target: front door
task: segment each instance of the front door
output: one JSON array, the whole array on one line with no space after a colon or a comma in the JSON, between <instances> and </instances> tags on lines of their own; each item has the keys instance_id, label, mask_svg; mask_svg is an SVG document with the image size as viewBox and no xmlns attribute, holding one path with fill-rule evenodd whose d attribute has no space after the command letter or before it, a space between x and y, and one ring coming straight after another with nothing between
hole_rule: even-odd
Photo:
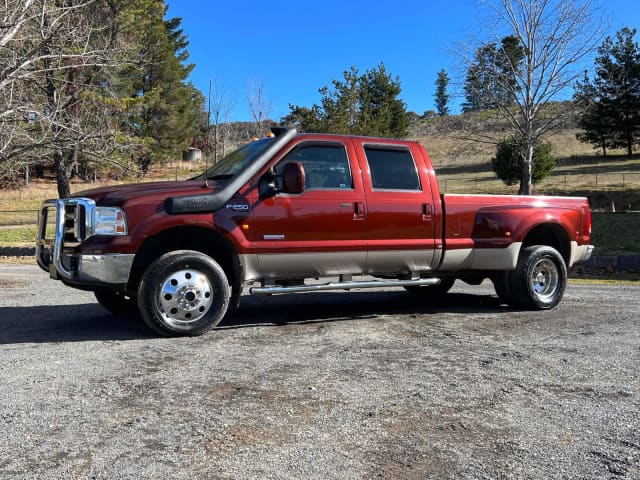
<instances>
[{"instance_id":1,"label":"front door","mask_svg":"<svg viewBox=\"0 0 640 480\"><path fill-rule=\"evenodd\" d=\"M295 195L281 193L265 200L257 200L252 209L254 217L254 240L257 252L259 273L265 278L280 278L326 276L361 273L366 261L366 216L361 174L357 162L350 162L350 157L355 159L352 144L346 138L344 142L299 141L276 165L276 174L280 173L287 162L300 162L304 167L306 180L304 193Z\"/></svg>"}]
</instances>

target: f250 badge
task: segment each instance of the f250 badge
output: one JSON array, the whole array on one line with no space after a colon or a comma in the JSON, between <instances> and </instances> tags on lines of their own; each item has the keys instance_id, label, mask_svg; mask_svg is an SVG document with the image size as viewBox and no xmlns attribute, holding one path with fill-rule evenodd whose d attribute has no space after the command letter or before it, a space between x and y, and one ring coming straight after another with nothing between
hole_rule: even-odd
<instances>
[{"instance_id":1,"label":"f250 badge","mask_svg":"<svg viewBox=\"0 0 640 480\"><path fill-rule=\"evenodd\" d=\"M249 205L247 204L227 204L225 208L228 210L232 210L235 212L248 212L249 210Z\"/></svg>"}]
</instances>

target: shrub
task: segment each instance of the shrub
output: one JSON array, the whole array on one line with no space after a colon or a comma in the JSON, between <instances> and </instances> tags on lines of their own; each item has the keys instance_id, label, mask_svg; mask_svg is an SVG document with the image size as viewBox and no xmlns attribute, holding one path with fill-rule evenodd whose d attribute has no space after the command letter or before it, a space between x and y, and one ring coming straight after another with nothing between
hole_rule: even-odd
<instances>
[{"instance_id":1,"label":"shrub","mask_svg":"<svg viewBox=\"0 0 640 480\"><path fill-rule=\"evenodd\" d=\"M496 154L491 160L493 169L496 174L505 184L510 186L521 182L523 161L522 153L524 150L524 142L522 138L517 136L513 136L503 140L497 145ZM550 144L546 143L540 143L534 148L532 171L532 183L536 184L548 176L555 166L555 159L552 154L552 149Z\"/></svg>"}]
</instances>

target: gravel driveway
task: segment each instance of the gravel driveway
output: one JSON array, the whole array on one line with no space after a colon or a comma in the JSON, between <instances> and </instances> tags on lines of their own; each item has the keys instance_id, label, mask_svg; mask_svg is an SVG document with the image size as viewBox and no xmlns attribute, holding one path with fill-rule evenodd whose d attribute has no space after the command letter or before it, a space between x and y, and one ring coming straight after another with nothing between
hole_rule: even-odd
<instances>
[{"instance_id":1,"label":"gravel driveway","mask_svg":"<svg viewBox=\"0 0 640 480\"><path fill-rule=\"evenodd\" d=\"M216 330L200 338L156 339L138 319L113 317L94 302L92 294L65 288L32 266L0 265L0 479L240 479L359 478L446 479L640 479L640 286L570 286L561 305L550 312L518 312L499 306L490 284L472 287L457 282L447 300L433 306L401 290L325 293L244 299L243 306Z\"/></svg>"}]
</instances>

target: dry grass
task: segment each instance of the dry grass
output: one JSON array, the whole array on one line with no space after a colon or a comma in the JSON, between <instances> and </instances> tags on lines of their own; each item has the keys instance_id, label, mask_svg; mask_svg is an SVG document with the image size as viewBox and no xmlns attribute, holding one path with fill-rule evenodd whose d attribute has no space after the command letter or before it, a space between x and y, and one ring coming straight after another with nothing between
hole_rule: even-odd
<instances>
[{"instance_id":1,"label":"dry grass","mask_svg":"<svg viewBox=\"0 0 640 480\"><path fill-rule=\"evenodd\" d=\"M37 213L44 199L58 198L57 189L54 180L43 180L39 179L20 189L0 191L0 226L31 225L37 223ZM133 176L122 180L100 180L96 182L87 182L77 179L71 182L71 192L75 193L84 190L111 185L170 180L183 180L193 177L204 170L204 163L194 164L181 162L162 168L155 168L142 178Z\"/></svg>"},{"instance_id":2,"label":"dry grass","mask_svg":"<svg viewBox=\"0 0 640 480\"><path fill-rule=\"evenodd\" d=\"M546 140L551 144L557 163L552 175L535 187L536 192L549 194L559 191L567 192L591 190L613 190L640 189L640 157L628 159L624 151L611 151L606 158L598 154L590 145L579 142L575 136L578 130L568 129L549 136ZM464 139L464 135L453 132L436 134L418 135L414 138L424 144L428 151L437 174L441 190L450 193L485 193L508 194L517 193L517 186L509 187L496 178L491 166L491 159L495 151L493 143L481 144Z\"/></svg>"}]
</instances>

